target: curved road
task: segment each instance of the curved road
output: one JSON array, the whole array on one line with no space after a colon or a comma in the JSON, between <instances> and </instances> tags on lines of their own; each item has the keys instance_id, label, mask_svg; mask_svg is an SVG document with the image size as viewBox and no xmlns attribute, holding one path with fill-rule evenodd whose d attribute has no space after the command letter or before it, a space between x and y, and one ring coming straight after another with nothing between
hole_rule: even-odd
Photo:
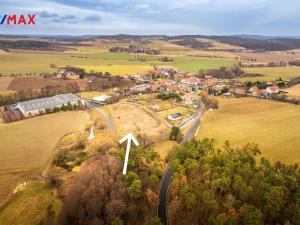
<instances>
[{"instance_id":1,"label":"curved road","mask_svg":"<svg viewBox=\"0 0 300 225\"><path fill-rule=\"evenodd\" d=\"M112 134L116 133L115 132L112 120L111 119L100 107L98 107L95 105L89 102L87 101L89 100L86 100L87 106L88 108L93 109L94 109L100 113L101 113L105 120L107 125L108 125L109 132Z\"/></svg>"},{"instance_id":2,"label":"curved road","mask_svg":"<svg viewBox=\"0 0 300 225\"><path fill-rule=\"evenodd\" d=\"M164 225L168 225L167 207L167 203L168 191L172 175L172 172L170 168L169 168L165 174L161 183L159 195L159 204L157 210L157 212L158 216L163 224ZM192 139L196 133L198 129L200 124L200 120L202 115L202 110L203 104L204 103L200 102L198 104L198 108L195 117L192 119L194 120L191 126L183 138L181 144Z\"/></svg>"}]
</instances>

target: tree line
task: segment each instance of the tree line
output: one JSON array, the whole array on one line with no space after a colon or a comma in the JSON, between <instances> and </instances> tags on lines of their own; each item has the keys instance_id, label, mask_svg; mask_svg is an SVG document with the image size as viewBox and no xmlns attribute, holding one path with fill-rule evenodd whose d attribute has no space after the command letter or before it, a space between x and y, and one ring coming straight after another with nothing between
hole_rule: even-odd
<instances>
[{"instance_id":1,"label":"tree line","mask_svg":"<svg viewBox=\"0 0 300 225\"><path fill-rule=\"evenodd\" d=\"M112 52L119 52L136 53L141 53L145 54L156 55L160 54L160 51L158 50L147 48L142 47L134 45L129 45L129 47L118 47L118 46L110 48L109 51Z\"/></svg>"},{"instance_id":2,"label":"tree line","mask_svg":"<svg viewBox=\"0 0 300 225\"><path fill-rule=\"evenodd\" d=\"M10 92L3 94L0 95L0 106L12 104L22 101L30 100L33 99L46 97L53 96L58 94L71 93L76 93L80 91L80 87L79 87L78 83L74 82L70 83L67 83L59 85L51 86L47 86L43 88L39 89L29 89L21 90L14 92Z\"/></svg>"},{"instance_id":3,"label":"tree line","mask_svg":"<svg viewBox=\"0 0 300 225\"><path fill-rule=\"evenodd\" d=\"M256 144L248 144L240 148L234 149L227 141L221 150L215 147L215 141L211 139L204 139L202 140L193 140L185 143L177 147L171 157L171 167L173 174L172 185L170 189L169 218L170 224L191 225L191 224L228 225L250 225L299 224L300 212L300 173L298 165L286 165L278 162L273 165L266 159L260 156L260 150Z\"/></svg>"},{"instance_id":4,"label":"tree line","mask_svg":"<svg viewBox=\"0 0 300 225\"><path fill-rule=\"evenodd\" d=\"M127 175L123 176L121 172L125 155L125 151L117 151L110 149L100 150L98 154L88 160L82 170L75 175L68 187L63 199L63 206L60 217L60 222L64 225L87 225L85 224L95 225L162 225L156 217L156 207L158 202L157 189L162 175L159 154L150 149L140 147L131 149Z\"/></svg>"},{"instance_id":5,"label":"tree line","mask_svg":"<svg viewBox=\"0 0 300 225\"><path fill-rule=\"evenodd\" d=\"M229 68L224 67L220 67L220 69L215 69L206 71L200 70L199 73L200 76L203 77L208 74L216 78L225 79L232 79L241 77L245 74L243 70L238 66L234 66Z\"/></svg>"}]
</instances>

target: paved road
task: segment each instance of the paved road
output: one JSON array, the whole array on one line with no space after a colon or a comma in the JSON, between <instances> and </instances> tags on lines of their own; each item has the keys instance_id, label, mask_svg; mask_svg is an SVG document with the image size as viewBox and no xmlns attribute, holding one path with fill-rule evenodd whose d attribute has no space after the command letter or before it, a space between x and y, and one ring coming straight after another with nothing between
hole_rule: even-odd
<instances>
[{"instance_id":1,"label":"paved road","mask_svg":"<svg viewBox=\"0 0 300 225\"><path fill-rule=\"evenodd\" d=\"M157 212L158 216L163 224L164 225L168 225L167 207L168 191L172 175L172 172L170 168L169 168L165 174L161 183L159 197L159 204L157 210ZM196 133L198 128L200 124L200 120L202 115L203 102L199 102L197 111L194 120L193 118L193 123L183 138L181 144L187 141L192 139Z\"/></svg>"}]
</instances>

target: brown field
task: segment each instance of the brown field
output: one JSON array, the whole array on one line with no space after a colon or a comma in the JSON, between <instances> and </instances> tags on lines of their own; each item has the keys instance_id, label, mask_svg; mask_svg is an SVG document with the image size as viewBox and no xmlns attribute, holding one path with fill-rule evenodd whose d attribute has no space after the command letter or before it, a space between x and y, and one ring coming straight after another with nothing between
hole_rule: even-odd
<instances>
[{"instance_id":1,"label":"brown field","mask_svg":"<svg viewBox=\"0 0 300 225\"><path fill-rule=\"evenodd\" d=\"M284 51L282 52L242 52L236 53L237 55L241 57L242 60L252 59L256 59L259 62L269 63L270 62L282 62L280 61L288 62L293 60L300 59L300 52L298 51L294 51L294 54L291 54L291 52Z\"/></svg>"},{"instance_id":2,"label":"brown field","mask_svg":"<svg viewBox=\"0 0 300 225\"><path fill-rule=\"evenodd\" d=\"M7 91L9 86L11 82L14 78L10 77L0 77L0 91Z\"/></svg>"},{"instance_id":3,"label":"brown field","mask_svg":"<svg viewBox=\"0 0 300 225\"><path fill-rule=\"evenodd\" d=\"M47 78L37 77L15 77L11 82L8 87L9 90L16 90L14 91L29 89L39 89L44 88L47 86L52 86L64 84L68 83L72 83L76 82L80 85L78 86L83 86L86 84L86 80L85 79L79 80L73 81L75 80L59 80Z\"/></svg>"},{"instance_id":4,"label":"brown field","mask_svg":"<svg viewBox=\"0 0 300 225\"><path fill-rule=\"evenodd\" d=\"M118 129L120 135L124 135L130 132L136 135L143 133L149 136L156 136L163 132L167 131L168 127L157 117L153 114L141 107L133 104L123 102L110 106L110 112L113 120L115 124Z\"/></svg>"}]
</instances>

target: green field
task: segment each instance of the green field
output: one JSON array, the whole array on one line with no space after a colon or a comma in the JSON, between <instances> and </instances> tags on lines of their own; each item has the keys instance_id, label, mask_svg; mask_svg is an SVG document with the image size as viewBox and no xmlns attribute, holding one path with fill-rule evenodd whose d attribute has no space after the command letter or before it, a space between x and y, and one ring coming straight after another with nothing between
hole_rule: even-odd
<instances>
[{"instance_id":1,"label":"green field","mask_svg":"<svg viewBox=\"0 0 300 225\"><path fill-rule=\"evenodd\" d=\"M133 61L135 56L130 54L124 53L111 53L102 49L97 49L95 46L93 50L89 49L85 49L80 51L68 52L49 52L35 51L13 50L8 53L0 55L0 73L4 75L33 73L54 72L58 70L56 68L52 68L49 66L53 64L59 67L63 67L67 65L77 66L82 67L89 66L91 70L95 66L97 71L107 72L111 72L114 74L126 74L126 71L123 71L128 64L131 68L131 72L140 72L142 66L146 67L143 62ZM113 68L112 72L108 69L110 65L116 65L118 69ZM135 65L137 69L135 71Z\"/></svg>"},{"instance_id":2,"label":"green field","mask_svg":"<svg viewBox=\"0 0 300 225\"><path fill-rule=\"evenodd\" d=\"M203 57L181 56L174 56L174 62L170 63L166 63L159 61L162 56L156 55L139 55L144 60L138 60L135 58L135 54L123 53L115 53L109 52L107 48L94 47L80 47L75 51L60 52L46 51L13 50L9 52L0 54L0 72L2 75L9 76L12 74L25 74L51 73L57 71L57 68L69 65L85 68L88 72L92 70L100 72L109 72L114 75L126 75L138 73L141 73L149 69L154 65L162 65L173 66L184 72L197 72L200 70L215 69L224 66L231 66L236 61L227 59Z\"/></svg>"},{"instance_id":3,"label":"green field","mask_svg":"<svg viewBox=\"0 0 300 225\"><path fill-rule=\"evenodd\" d=\"M273 163L279 160L285 163L300 163L300 153L299 149L300 143L300 106L285 103L281 103L265 100L260 100L252 98L226 99L218 98L220 107L220 109L212 112L207 112L202 119L201 128L198 134L197 138L202 138L207 137L216 139L219 147L223 145L226 140L229 140L233 146L240 146L249 142L253 142L258 143L264 156L271 160Z\"/></svg>"},{"instance_id":4,"label":"green field","mask_svg":"<svg viewBox=\"0 0 300 225\"><path fill-rule=\"evenodd\" d=\"M246 77L240 80L247 81L258 81L256 80L264 81L264 80L268 81L272 81L277 79L280 77L283 79L287 79L300 76L300 67L299 67L293 66L295 67L273 67L253 68L244 68L243 70L248 73L261 74L265 76L261 77Z\"/></svg>"},{"instance_id":5,"label":"green field","mask_svg":"<svg viewBox=\"0 0 300 225\"><path fill-rule=\"evenodd\" d=\"M14 190L17 185L27 180L41 172L48 164L56 144L60 137L67 133L80 130L84 127L88 120L88 114L84 112L62 112L60 113L50 114L12 123L8 124L0 123L0 135L1 139L0 144L0 205L4 199Z\"/></svg>"},{"instance_id":6,"label":"green field","mask_svg":"<svg viewBox=\"0 0 300 225\"><path fill-rule=\"evenodd\" d=\"M56 219L61 207L61 201L55 197L53 191L45 186L42 182L35 181L27 185L23 191L21 191L14 196L10 204L1 208L0 211L0 225L27 225L50 224L56 224Z\"/></svg>"},{"instance_id":7,"label":"green field","mask_svg":"<svg viewBox=\"0 0 300 225\"><path fill-rule=\"evenodd\" d=\"M193 57L188 56L184 57L174 57L174 63L170 64L178 68L179 70L187 72L197 72L200 70L219 69L217 68L224 67L229 67L236 63L236 61L228 59L215 58L203 57Z\"/></svg>"}]
</instances>

